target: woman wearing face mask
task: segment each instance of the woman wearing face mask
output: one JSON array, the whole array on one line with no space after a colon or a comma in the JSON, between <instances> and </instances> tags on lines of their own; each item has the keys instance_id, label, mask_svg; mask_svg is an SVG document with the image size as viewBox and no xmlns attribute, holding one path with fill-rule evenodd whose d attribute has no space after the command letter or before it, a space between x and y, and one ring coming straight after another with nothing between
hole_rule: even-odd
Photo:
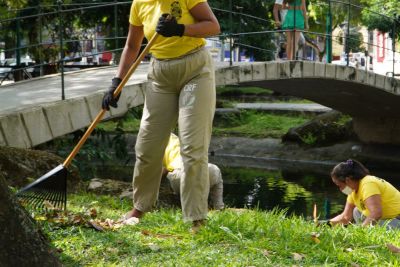
<instances>
[{"instance_id":1,"label":"woman wearing face mask","mask_svg":"<svg viewBox=\"0 0 400 267\"><path fill-rule=\"evenodd\" d=\"M351 222L353 218L356 223L360 223L364 226L376 224L385 225L390 228L400 228L400 192L392 185L388 182L380 178L370 175L369 171L360 162L350 159L345 162L340 163L334 167L331 173L332 180L347 197L346 205L343 212L330 220L330 224L347 224Z\"/></svg>"}]
</instances>

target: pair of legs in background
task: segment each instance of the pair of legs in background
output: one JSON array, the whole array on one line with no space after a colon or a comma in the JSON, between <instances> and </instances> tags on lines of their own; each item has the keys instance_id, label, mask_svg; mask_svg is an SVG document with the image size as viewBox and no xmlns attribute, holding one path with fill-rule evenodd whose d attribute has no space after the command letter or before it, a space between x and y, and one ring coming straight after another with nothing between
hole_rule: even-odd
<instances>
[{"instance_id":1,"label":"pair of legs in background","mask_svg":"<svg viewBox=\"0 0 400 267\"><path fill-rule=\"evenodd\" d=\"M209 177L208 170L208 149L211 137L212 123L215 110L215 74L212 59L207 49L201 48L194 52L177 59L163 60L151 59L148 77L152 87L145 89L145 103L139 132L135 148L136 152L136 160L133 178L133 195L134 209L140 214L151 210L154 206L158 197L162 168L162 160L171 132L178 121L179 135L184 171L182 178L180 196L184 221L197 221L206 219L208 211ZM136 217L134 210L131 215Z\"/></svg>"},{"instance_id":2,"label":"pair of legs in background","mask_svg":"<svg viewBox=\"0 0 400 267\"><path fill-rule=\"evenodd\" d=\"M286 30L286 40L287 38L286 48L287 60L294 60L297 52L300 36L305 27L305 21L302 12L299 7L295 7L295 9L289 9L286 14L285 19L282 26L282 29Z\"/></svg>"}]
</instances>

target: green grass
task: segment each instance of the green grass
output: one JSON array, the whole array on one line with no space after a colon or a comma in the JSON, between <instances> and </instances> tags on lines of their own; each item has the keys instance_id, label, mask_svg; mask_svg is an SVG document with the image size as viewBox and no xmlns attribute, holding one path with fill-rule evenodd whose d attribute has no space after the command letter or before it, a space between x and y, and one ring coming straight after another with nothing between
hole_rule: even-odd
<instances>
[{"instance_id":1,"label":"green grass","mask_svg":"<svg viewBox=\"0 0 400 267\"><path fill-rule=\"evenodd\" d=\"M254 138L263 138L268 137L275 138L279 138L287 132L290 128L304 123L309 120L309 117L302 115L291 116L289 115L278 115L252 111L242 111L240 115L234 114L228 114L221 118L215 120L213 131L213 136L242 136Z\"/></svg>"},{"instance_id":2,"label":"green grass","mask_svg":"<svg viewBox=\"0 0 400 267\"><path fill-rule=\"evenodd\" d=\"M217 87L216 90L217 96L234 95L269 95L273 93L273 91L271 90L258 87L247 87L227 86L220 86L222 87Z\"/></svg>"},{"instance_id":3,"label":"green grass","mask_svg":"<svg viewBox=\"0 0 400 267\"><path fill-rule=\"evenodd\" d=\"M213 136L239 136L255 138L263 138L268 137L275 138L279 138L284 134L292 127L294 127L304 123L311 118L303 115L282 115L270 114L253 111L243 111L239 114L227 114L215 119L213 127ZM112 133L117 127L121 127L124 132L137 133L139 129L140 120L132 117L128 118L124 118L122 122L117 120L109 121L99 124L98 128Z\"/></svg>"},{"instance_id":4,"label":"green grass","mask_svg":"<svg viewBox=\"0 0 400 267\"><path fill-rule=\"evenodd\" d=\"M42 222L43 228L56 248L62 252L61 259L66 266L294 266L400 266L400 257L386 249L386 243L400 246L400 235L398 231L388 231L380 227L362 228L357 226L341 227L318 227L300 217L287 217L283 211L274 210L270 212L241 209L229 209L219 212L209 211L208 223L198 234L189 233L190 225L182 222L180 210L162 209L147 214L137 226L126 226L117 230L101 232L84 226L75 226L61 227L57 224ZM131 202L121 201L115 197L79 194L69 195L69 210L77 212L93 206L98 212L98 217L116 219L131 208ZM310 237L313 233L319 234L319 244ZM293 253L297 253L305 256L300 260L296 260ZM151 234L146 236L145 231Z\"/></svg>"}]
</instances>

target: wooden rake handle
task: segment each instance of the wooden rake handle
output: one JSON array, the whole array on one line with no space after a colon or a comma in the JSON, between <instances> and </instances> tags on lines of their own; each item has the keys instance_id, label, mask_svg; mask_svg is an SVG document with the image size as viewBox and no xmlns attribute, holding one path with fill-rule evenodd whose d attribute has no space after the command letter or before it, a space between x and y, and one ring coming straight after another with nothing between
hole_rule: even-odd
<instances>
[{"instance_id":1,"label":"wooden rake handle","mask_svg":"<svg viewBox=\"0 0 400 267\"><path fill-rule=\"evenodd\" d=\"M121 82L114 92L114 98L119 94L120 94L123 88L133 73L147 54L155 42L159 34L156 32L130 68ZM69 155L63 163L64 167L70 166L69 165L80 149L92 132L98 123L104 115L107 109L102 109L97 115L93 122L90 125L82 137Z\"/></svg>"}]
</instances>

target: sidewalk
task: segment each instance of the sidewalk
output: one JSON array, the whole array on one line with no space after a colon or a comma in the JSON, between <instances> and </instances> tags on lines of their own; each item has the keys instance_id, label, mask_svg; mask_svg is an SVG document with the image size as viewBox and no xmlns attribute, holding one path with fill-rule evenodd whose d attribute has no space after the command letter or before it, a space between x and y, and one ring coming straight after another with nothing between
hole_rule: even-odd
<instances>
[{"instance_id":1,"label":"sidewalk","mask_svg":"<svg viewBox=\"0 0 400 267\"><path fill-rule=\"evenodd\" d=\"M309 103L311 104L305 103L239 103L235 105L236 110L237 109L257 110L261 111L284 112L292 112L315 113L324 113L332 110L332 109L322 105L314 103Z\"/></svg>"},{"instance_id":2,"label":"sidewalk","mask_svg":"<svg viewBox=\"0 0 400 267\"><path fill-rule=\"evenodd\" d=\"M60 74L56 74L30 80L0 86L0 115L23 109L32 106L36 106L45 103L55 102L61 100L61 78ZM65 93L65 99L78 98L97 92L105 91L111 83L111 80L117 71L117 67L100 67L102 68L89 69L71 72L66 72L64 77ZM147 71L148 63L141 63L127 84L136 84L147 80Z\"/></svg>"}]
</instances>

